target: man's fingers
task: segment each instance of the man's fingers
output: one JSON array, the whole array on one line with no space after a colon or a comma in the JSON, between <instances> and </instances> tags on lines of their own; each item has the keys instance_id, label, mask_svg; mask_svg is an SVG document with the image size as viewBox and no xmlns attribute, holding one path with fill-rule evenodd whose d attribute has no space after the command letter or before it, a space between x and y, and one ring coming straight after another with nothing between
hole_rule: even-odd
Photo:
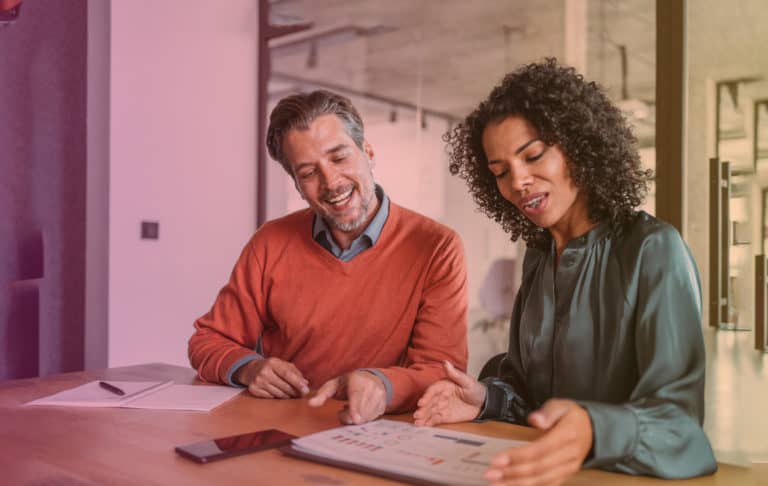
<instances>
[{"instance_id":1,"label":"man's fingers","mask_svg":"<svg viewBox=\"0 0 768 486\"><path fill-rule=\"evenodd\" d=\"M276 376L293 388L299 396L304 396L309 393L308 381L304 378L296 367L292 363L284 362L282 364L274 367L273 369Z\"/></svg>"},{"instance_id":2,"label":"man's fingers","mask_svg":"<svg viewBox=\"0 0 768 486\"><path fill-rule=\"evenodd\" d=\"M352 425L357 424L350 415L349 407L346 405L338 412L338 416L340 423L347 425Z\"/></svg>"},{"instance_id":3,"label":"man's fingers","mask_svg":"<svg viewBox=\"0 0 768 486\"><path fill-rule=\"evenodd\" d=\"M255 396L262 398L290 398L290 396L277 387L267 382L263 381L259 383L252 383L249 387L249 392Z\"/></svg>"},{"instance_id":4,"label":"man's fingers","mask_svg":"<svg viewBox=\"0 0 768 486\"><path fill-rule=\"evenodd\" d=\"M299 371L292 363L273 357L262 360L255 360L245 366L249 367L238 376L238 381L242 382L254 396L262 398L290 398L305 395L308 391L308 384Z\"/></svg>"},{"instance_id":5,"label":"man's fingers","mask_svg":"<svg viewBox=\"0 0 768 486\"><path fill-rule=\"evenodd\" d=\"M309 400L309 405L316 407L322 406L328 399L334 396L337 392L339 388L339 378L335 378L328 381L321 386L318 390L314 397Z\"/></svg>"},{"instance_id":6,"label":"man's fingers","mask_svg":"<svg viewBox=\"0 0 768 486\"><path fill-rule=\"evenodd\" d=\"M377 418L385 412L386 406L386 393L383 382L376 376L366 371L355 372L348 375L347 392L349 415L350 420L357 425Z\"/></svg>"},{"instance_id":7,"label":"man's fingers","mask_svg":"<svg viewBox=\"0 0 768 486\"><path fill-rule=\"evenodd\" d=\"M292 398L292 395L282 389L275 383L265 383L262 387L268 392L275 398L285 399ZM289 386L283 382L280 383L290 390ZM295 393L292 391L291 389L291 393Z\"/></svg>"},{"instance_id":8,"label":"man's fingers","mask_svg":"<svg viewBox=\"0 0 768 486\"><path fill-rule=\"evenodd\" d=\"M281 378L272 367L265 370L256 380L257 385L262 386L269 389L268 385L277 389L288 398L293 398L301 396L300 391L296 390L292 385ZM284 398L281 395L280 398Z\"/></svg>"},{"instance_id":9,"label":"man's fingers","mask_svg":"<svg viewBox=\"0 0 768 486\"><path fill-rule=\"evenodd\" d=\"M256 387L256 385L251 385L248 389L249 393L258 398L274 398L265 390L261 388Z\"/></svg>"},{"instance_id":10,"label":"man's fingers","mask_svg":"<svg viewBox=\"0 0 768 486\"><path fill-rule=\"evenodd\" d=\"M348 392L348 402L345 408L346 413L350 423L355 424L359 424L363 422L363 417L362 415L364 411L363 400L363 393L358 390Z\"/></svg>"},{"instance_id":11,"label":"man's fingers","mask_svg":"<svg viewBox=\"0 0 768 486\"><path fill-rule=\"evenodd\" d=\"M274 368L270 366L271 367L264 367L261 371L255 378L252 383L256 388L260 388L265 390L276 398L288 398L298 396L298 392L288 383L283 380L275 373Z\"/></svg>"}]
</instances>

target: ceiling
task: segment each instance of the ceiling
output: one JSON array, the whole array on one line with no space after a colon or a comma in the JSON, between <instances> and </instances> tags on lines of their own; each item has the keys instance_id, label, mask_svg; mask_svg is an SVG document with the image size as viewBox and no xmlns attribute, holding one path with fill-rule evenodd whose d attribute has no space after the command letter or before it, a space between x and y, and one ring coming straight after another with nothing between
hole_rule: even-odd
<instances>
[{"instance_id":1,"label":"ceiling","mask_svg":"<svg viewBox=\"0 0 768 486\"><path fill-rule=\"evenodd\" d=\"M477 105L505 73L524 63L552 56L563 59L565 50L565 0L274 0L270 3L272 24L311 22L311 29L271 41L272 77L269 87L270 97L275 100L287 93L324 86L364 97L382 106L381 116L390 116L393 107L412 105L448 118L461 119ZM652 144L654 125L655 60L655 0L585 0L587 10L586 77L604 85L615 100L637 115L633 121L642 145ZM625 47L626 75L622 76L621 45Z\"/></svg>"}]
</instances>

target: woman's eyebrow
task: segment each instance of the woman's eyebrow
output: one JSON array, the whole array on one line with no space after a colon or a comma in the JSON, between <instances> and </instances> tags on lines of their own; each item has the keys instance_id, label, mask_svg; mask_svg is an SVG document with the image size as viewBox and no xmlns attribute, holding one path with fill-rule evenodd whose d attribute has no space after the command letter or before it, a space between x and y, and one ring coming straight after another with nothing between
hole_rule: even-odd
<instances>
[{"instance_id":1,"label":"woman's eyebrow","mask_svg":"<svg viewBox=\"0 0 768 486\"><path fill-rule=\"evenodd\" d=\"M535 142L540 141L542 139L534 138L525 143L521 146L515 151L515 155L519 154L521 152L526 148ZM495 159L493 160L489 160L488 163L489 166L495 164L502 163L503 161L499 159Z\"/></svg>"},{"instance_id":2,"label":"woman's eyebrow","mask_svg":"<svg viewBox=\"0 0 768 486\"><path fill-rule=\"evenodd\" d=\"M540 141L540 139L536 138L530 140L518 148L515 152L515 154L518 154L530 145L535 142Z\"/></svg>"}]
</instances>

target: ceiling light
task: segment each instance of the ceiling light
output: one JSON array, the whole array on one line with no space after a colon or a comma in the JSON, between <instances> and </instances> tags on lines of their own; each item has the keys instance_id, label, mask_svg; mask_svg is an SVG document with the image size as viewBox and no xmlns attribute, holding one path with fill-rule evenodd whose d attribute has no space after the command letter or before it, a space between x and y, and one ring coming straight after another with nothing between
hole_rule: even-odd
<instances>
[{"instance_id":1,"label":"ceiling light","mask_svg":"<svg viewBox=\"0 0 768 486\"><path fill-rule=\"evenodd\" d=\"M306 64L306 68L312 69L317 67L318 57L318 48L316 42L310 42L309 49Z\"/></svg>"}]
</instances>

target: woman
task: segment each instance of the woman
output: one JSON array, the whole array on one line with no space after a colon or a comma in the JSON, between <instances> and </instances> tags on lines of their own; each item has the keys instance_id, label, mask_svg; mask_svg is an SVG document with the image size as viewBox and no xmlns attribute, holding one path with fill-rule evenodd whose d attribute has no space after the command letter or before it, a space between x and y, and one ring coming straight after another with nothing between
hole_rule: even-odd
<instances>
[{"instance_id":1,"label":"woman","mask_svg":"<svg viewBox=\"0 0 768 486\"><path fill-rule=\"evenodd\" d=\"M703 429L705 358L702 334L700 287L696 265L676 229L635 208L642 204L651 172L641 169L635 140L624 118L599 86L552 59L529 65L507 75L480 106L447 135L451 171L464 179L481 210L511 234L512 240L522 237L527 243L522 282L512 314L509 347L496 376L479 382L445 363L448 379L433 384L424 394L414 415L416 424L427 425L490 418L531 425L543 431L540 438L523 447L511 449L495 458L485 477L500 484L559 484L582 467L600 467L618 472L680 478L712 473L717 466Z\"/></svg>"}]
</instances>

